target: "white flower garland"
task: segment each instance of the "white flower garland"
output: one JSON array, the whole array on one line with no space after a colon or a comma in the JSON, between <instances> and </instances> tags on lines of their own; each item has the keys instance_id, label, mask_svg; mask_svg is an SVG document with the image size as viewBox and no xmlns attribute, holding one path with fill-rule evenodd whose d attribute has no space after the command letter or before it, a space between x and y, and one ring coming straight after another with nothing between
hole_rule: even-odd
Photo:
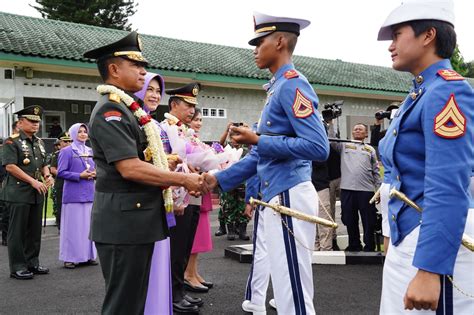
<instances>
[{"instance_id":1,"label":"white flower garland","mask_svg":"<svg viewBox=\"0 0 474 315\"><path fill-rule=\"evenodd\" d=\"M163 147L163 145L158 127L151 119L149 119L143 126L146 136L147 136L148 146L152 154L153 165L164 171L169 171L167 157ZM117 87L110 85L99 85L97 88L98 93L102 95L112 93L118 95L128 108L135 102L133 98ZM163 190L163 195L166 212L173 212L173 200L171 187ZM149 116L140 106L138 109L132 110L133 114L139 122L142 120L146 120Z\"/></svg>"}]
</instances>

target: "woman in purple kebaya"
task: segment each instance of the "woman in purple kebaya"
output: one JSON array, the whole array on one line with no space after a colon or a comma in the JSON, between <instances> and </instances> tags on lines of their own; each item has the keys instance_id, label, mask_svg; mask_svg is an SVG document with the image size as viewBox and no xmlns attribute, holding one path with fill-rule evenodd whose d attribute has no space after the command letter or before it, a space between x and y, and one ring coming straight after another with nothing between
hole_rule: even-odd
<instances>
[{"instance_id":1,"label":"woman in purple kebaya","mask_svg":"<svg viewBox=\"0 0 474 315\"><path fill-rule=\"evenodd\" d=\"M173 314L172 305L171 276L170 255L170 238L164 240L155 242L154 250L152 259L147 296L144 314L152 314L169 315ZM149 113L155 111L159 105L164 91L164 80L160 75L152 73L147 73L145 77L145 83L143 89L134 94L144 102L144 110ZM176 224L173 213L167 213L167 220L169 229ZM169 142L162 138L165 152L170 152ZM159 129L161 130L160 124L155 121ZM162 131L160 136L166 135Z\"/></svg>"},{"instance_id":2,"label":"woman in purple kebaya","mask_svg":"<svg viewBox=\"0 0 474 315\"><path fill-rule=\"evenodd\" d=\"M64 261L64 268L73 269L79 264L84 263L93 265L97 264L96 259L97 255L95 247L92 241L88 238L90 229L91 213L94 196L94 180L96 176L95 165L92 158L92 149L84 145L88 138L88 129L86 125L81 123L76 123L68 130L74 143L60 151L58 162L58 177L63 178L64 182L62 205L59 260Z\"/></svg>"}]
</instances>

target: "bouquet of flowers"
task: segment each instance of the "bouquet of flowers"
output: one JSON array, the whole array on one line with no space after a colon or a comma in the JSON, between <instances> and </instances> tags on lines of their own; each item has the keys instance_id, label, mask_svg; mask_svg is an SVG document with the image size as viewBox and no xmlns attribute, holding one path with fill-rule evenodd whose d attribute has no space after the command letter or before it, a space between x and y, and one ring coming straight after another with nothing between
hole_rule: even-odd
<instances>
[{"instance_id":1,"label":"bouquet of flowers","mask_svg":"<svg viewBox=\"0 0 474 315\"><path fill-rule=\"evenodd\" d=\"M242 155L243 151L241 148L237 150L228 145L224 148L218 143L214 143L210 146L199 140L192 129L189 129L187 136L189 140L186 144L186 162L195 167L199 167L200 170L206 172L213 170L223 170L239 160Z\"/></svg>"}]
</instances>

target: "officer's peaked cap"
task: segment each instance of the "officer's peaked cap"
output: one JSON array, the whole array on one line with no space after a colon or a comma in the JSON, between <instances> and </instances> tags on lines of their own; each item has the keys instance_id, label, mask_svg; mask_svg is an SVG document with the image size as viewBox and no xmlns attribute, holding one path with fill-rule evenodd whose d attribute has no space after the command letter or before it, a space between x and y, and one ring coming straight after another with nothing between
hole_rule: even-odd
<instances>
[{"instance_id":1,"label":"officer's peaked cap","mask_svg":"<svg viewBox=\"0 0 474 315\"><path fill-rule=\"evenodd\" d=\"M398 7L391 12L381 27L378 34L378 39L379 41L392 39L392 26L406 22L418 20L437 20L447 22L454 26L455 21L454 10L454 5L452 0L408 0L410 1L405 1Z\"/></svg>"},{"instance_id":2,"label":"officer's peaked cap","mask_svg":"<svg viewBox=\"0 0 474 315\"><path fill-rule=\"evenodd\" d=\"M305 28L310 25L310 21L302 19L286 17L279 17L263 14L258 12L254 12L254 28L255 34L253 38L249 41L249 45L255 46L260 38L264 37L278 31L282 32L286 32L293 33L299 36L301 30Z\"/></svg>"},{"instance_id":3,"label":"officer's peaked cap","mask_svg":"<svg viewBox=\"0 0 474 315\"><path fill-rule=\"evenodd\" d=\"M101 47L85 52L83 56L86 58L100 60L106 59L114 57L122 57L133 61L137 61L147 65L147 60L143 57L142 53L142 49L143 49L141 40L137 32L132 32L123 38L117 41Z\"/></svg>"},{"instance_id":4,"label":"officer's peaked cap","mask_svg":"<svg viewBox=\"0 0 474 315\"><path fill-rule=\"evenodd\" d=\"M33 105L25 108L14 113L15 114L20 118L25 118L31 121L41 121L41 117L43 112L43 108L41 106L37 105Z\"/></svg>"},{"instance_id":5,"label":"officer's peaked cap","mask_svg":"<svg viewBox=\"0 0 474 315\"><path fill-rule=\"evenodd\" d=\"M201 88L201 84L194 82L181 87L174 89L168 89L165 91L167 95L170 95L170 97L175 97L179 98L188 103L193 105L197 105L197 95L198 95Z\"/></svg>"}]
</instances>

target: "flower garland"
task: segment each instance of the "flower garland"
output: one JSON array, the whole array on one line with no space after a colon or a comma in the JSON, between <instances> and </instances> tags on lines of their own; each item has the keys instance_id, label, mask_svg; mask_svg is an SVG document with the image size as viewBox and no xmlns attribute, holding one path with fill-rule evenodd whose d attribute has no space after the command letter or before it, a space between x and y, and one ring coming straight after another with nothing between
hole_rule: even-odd
<instances>
[{"instance_id":1,"label":"flower garland","mask_svg":"<svg viewBox=\"0 0 474 315\"><path fill-rule=\"evenodd\" d=\"M97 88L98 93L102 95L112 93L118 95L120 98L132 112L139 122L139 125L143 127L148 141L148 147L152 154L153 165L164 171L169 171L167 157L164 150L157 124L153 123L150 115L146 113L134 99L123 91L111 85L99 85ZM163 190L163 196L166 212L173 212L173 202L172 191L169 187Z\"/></svg>"}]
</instances>

